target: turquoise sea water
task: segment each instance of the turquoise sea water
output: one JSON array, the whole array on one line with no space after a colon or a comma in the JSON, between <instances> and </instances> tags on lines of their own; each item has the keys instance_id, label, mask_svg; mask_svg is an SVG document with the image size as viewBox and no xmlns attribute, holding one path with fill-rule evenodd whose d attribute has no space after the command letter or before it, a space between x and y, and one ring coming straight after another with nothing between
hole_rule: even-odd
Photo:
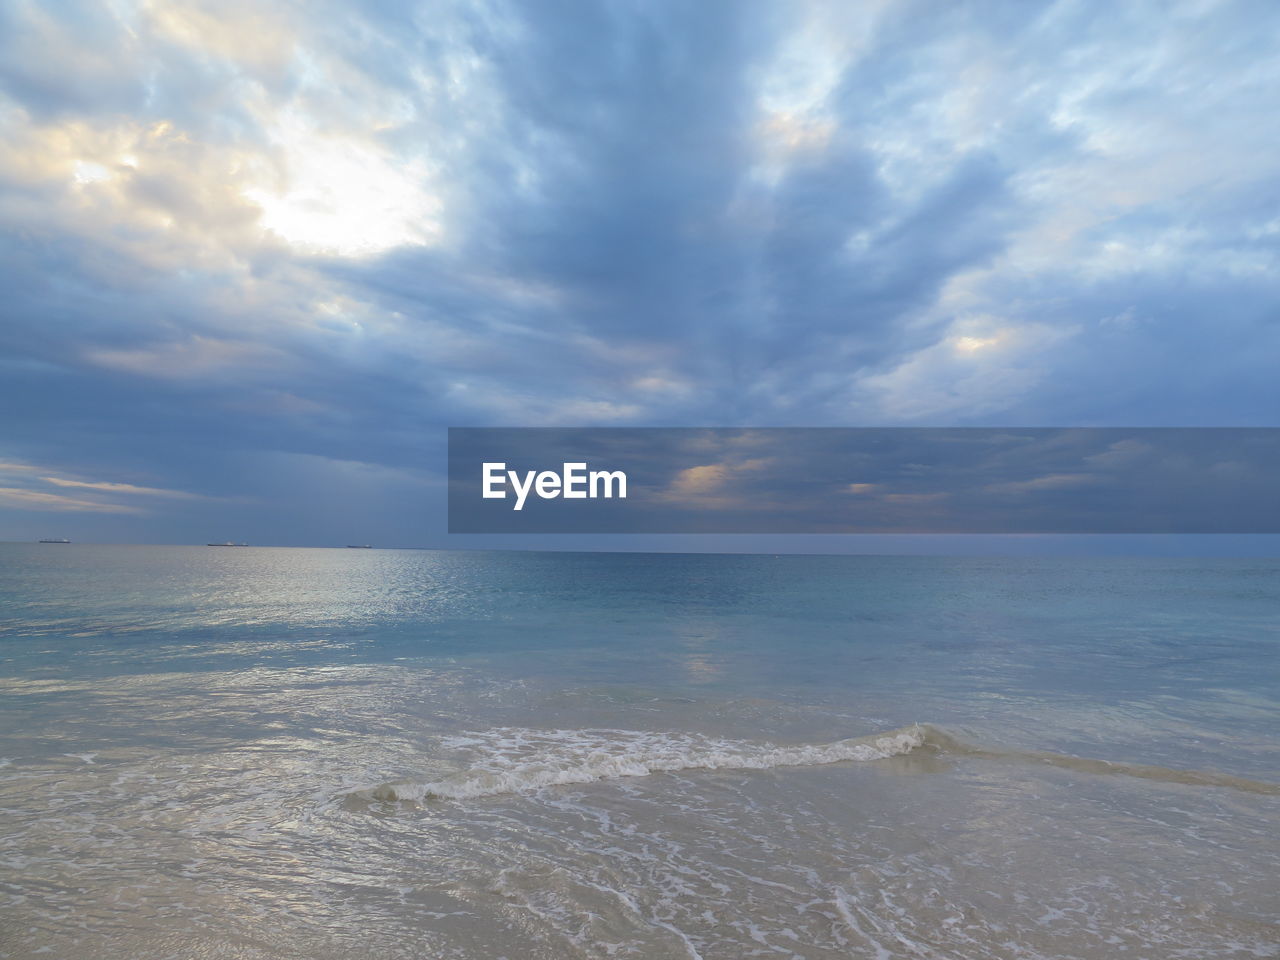
<instances>
[{"instance_id":1,"label":"turquoise sea water","mask_svg":"<svg viewBox=\"0 0 1280 960\"><path fill-rule=\"evenodd\" d=\"M0 956L145 957L1253 957L1280 956L1280 561L643 555L0 544Z\"/></svg>"}]
</instances>

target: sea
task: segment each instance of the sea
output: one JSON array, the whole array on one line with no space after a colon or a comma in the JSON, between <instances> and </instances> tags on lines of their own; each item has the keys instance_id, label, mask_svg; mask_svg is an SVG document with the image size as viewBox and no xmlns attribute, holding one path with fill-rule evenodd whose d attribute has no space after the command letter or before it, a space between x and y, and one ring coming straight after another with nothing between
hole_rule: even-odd
<instances>
[{"instance_id":1,"label":"sea","mask_svg":"<svg viewBox=\"0 0 1280 960\"><path fill-rule=\"evenodd\" d=\"M706 555L0 544L0 958L158 958L506 958L867 958L871 960L1200 960L1280 956L1280 559Z\"/></svg>"}]
</instances>

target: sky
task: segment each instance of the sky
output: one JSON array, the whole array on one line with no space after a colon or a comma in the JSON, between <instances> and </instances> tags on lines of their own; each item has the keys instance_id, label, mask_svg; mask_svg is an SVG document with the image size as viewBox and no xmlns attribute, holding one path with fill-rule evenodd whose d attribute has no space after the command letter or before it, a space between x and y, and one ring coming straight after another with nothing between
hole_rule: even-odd
<instances>
[{"instance_id":1,"label":"sky","mask_svg":"<svg viewBox=\"0 0 1280 960\"><path fill-rule=\"evenodd\" d=\"M640 3L0 2L0 540L60 536L110 542L469 545L445 534L445 428L467 426L1280 426L1280 123L1280 6L1270 2Z\"/></svg>"}]
</instances>

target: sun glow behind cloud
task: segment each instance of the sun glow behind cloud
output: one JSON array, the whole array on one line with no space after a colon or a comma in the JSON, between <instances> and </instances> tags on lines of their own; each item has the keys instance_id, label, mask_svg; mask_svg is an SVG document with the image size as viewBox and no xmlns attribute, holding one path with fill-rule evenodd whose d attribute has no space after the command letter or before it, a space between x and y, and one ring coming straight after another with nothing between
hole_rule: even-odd
<instances>
[{"instance_id":1,"label":"sun glow behind cloud","mask_svg":"<svg viewBox=\"0 0 1280 960\"><path fill-rule=\"evenodd\" d=\"M954 338L953 343L956 350L961 353L973 353L994 346L1000 342L999 335L987 337L961 336Z\"/></svg>"},{"instance_id":2,"label":"sun glow behind cloud","mask_svg":"<svg viewBox=\"0 0 1280 960\"><path fill-rule=\"evenodd\" d=\"M0 145L0 178L46 192L44 219L62 213L65 226L99 239L116 236L138 257L174 266L210 255L245 260L259 248L284 243L297 253L365 257L403 246L431 246L440 240L443 205L427 137L390 142L399 126L414 119L414 108L403 97L388 109L376 88L360 89L346 112L335 111L330 99L336 76L348 69L335 58L295 53L308 64L305 81L284 99L273 88L272 74L287 68L294 47L279 37L270 48L239 56L216 37L202 44L200 31L190 29L178 36L185 51L235 72L240 130L209 122L174 101L132 114L106 111L76 115L35 112L0 89L0 124L7 133ZM156 5L133 28L138 36L152 30L174 41L169 5Z\"/></svg>"},{"instance_id":3,"label":"sun glow behind cloud","mask_svg":"<svg viewBox=\"0 0 1280 960\"><path fill-rule=\"evenodd\" d=\"M433 244L440 236L440 201L427 190L428 169L422 160L400 160L372 143L348 137L321 135L297 118L288 118L272 136L281 152L281 174L272 185L256 184L245 188L242 195L262 209L261 225L300 251L356 256L375 254L400 246Z\"/></svg>"}]
</instances>

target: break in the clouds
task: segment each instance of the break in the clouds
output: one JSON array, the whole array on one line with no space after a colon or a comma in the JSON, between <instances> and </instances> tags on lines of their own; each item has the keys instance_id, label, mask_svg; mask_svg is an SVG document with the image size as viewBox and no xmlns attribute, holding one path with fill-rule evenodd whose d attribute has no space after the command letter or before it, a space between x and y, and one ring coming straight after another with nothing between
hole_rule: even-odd
<instances>
[{"instance_id":1,"label":"break in the clouds","mask_svg":"<svg viewBox=\"0 0 1280 960\"><path fill-rule=\"evenodd\" d=\"M1280 128L1273 120L1280 81L1280 10L1272 3L431 3L0 3L0 460L0 535L84 534L85 539L426 542L443 529L443 428L450 425L1261 425L1275 422L1279 346Z\"/></svg>"}]
</instances>

